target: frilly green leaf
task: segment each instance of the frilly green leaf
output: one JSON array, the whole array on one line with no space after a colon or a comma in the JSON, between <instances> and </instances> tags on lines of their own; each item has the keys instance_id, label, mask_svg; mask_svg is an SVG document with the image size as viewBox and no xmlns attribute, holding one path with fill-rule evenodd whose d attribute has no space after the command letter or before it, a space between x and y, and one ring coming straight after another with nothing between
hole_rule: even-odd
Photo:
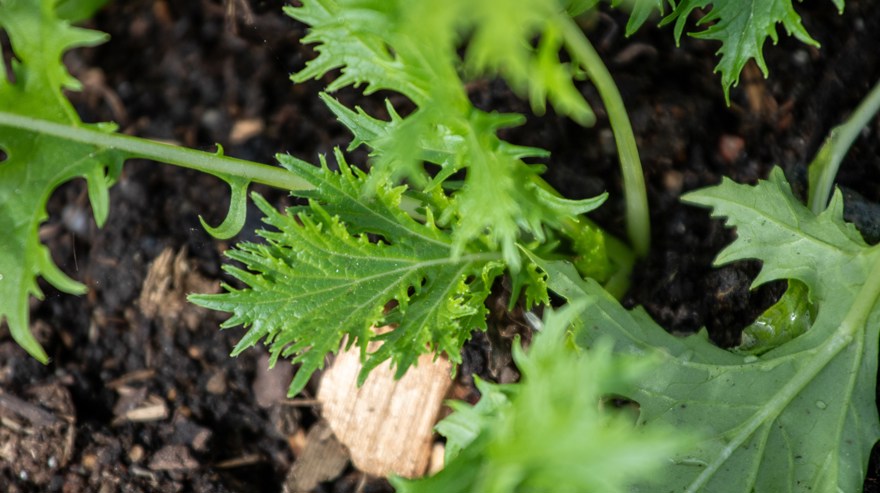
<instances>
[{"instance_id":1,"label":"frilly green leaf","mask_svg":"<svg viewBox=\"0 0 880 493\"><path fill-rule=\"evenodd\" d=\"M282 215L257 195L253 198L271 229L257 232L266 243L242 243L226 254L244 267L228 265L223 269L247 286L242 290L225 285L226 292L218 295L192 295L190 300L204 307L233 313L222 327L244 326L249 330L235 348L234 355L264 339L270 347L273 363L280 357L289 357L301 365L289 390L292 396L304 387L312 373L323 366L326 354L337 351L344 337L360 347L365 360L361 380L378 364L390 359L400 375L427 351L445 352L453 363L459 362L461 348L473 330L485 330L485 300L494 281L504 268L499 255L472 243L454 257L451 235L437 226L429 213L423 223L415 220L399 208L405 187L382 186L364 195L365 172L349 166L336 151L338 171L332 171L324 159L319 168L287 155L278 156L282 165L315 187L295 193L309 199L309 206L294 207ZM367 353L367 344L374 339L383 343L377 351ZM396 328L378 336L372 327L390 325ZM540 286L529 288L531 293L540 293L543 279L531 279Z\"/></svg>"},{"instance_id":2,"label":"frilly green leaf","mask_svg":"<svg viewBox=\"0 0 880 493\"><path fill-rule=\"evenodd\" d=\"M441 472L429 478L412 481L396 478L392 481L401 493L506 493L536 491L624 493L640 479L663 477L669 457L692 441L686 434L674 434L670 428L639 429L628 415L601 403L606 396L625 394L652 370L654 361L632 356L612 356L610 345L600 344L588 350L575 349L570 343L568 331L570 324L583 311L585 303L581 298L558 311L546 310L542 332L536 335L527 354L516 343L513 354L523 377L518 384L502 385L478 382L483 397L474 407L460 402L450 404L456 412L437 425L437 429L447 437L447 464Z\"/></svg>"},{"instance_id":3,"label":"frilly green leaf","mask_svg":"<svg viewBox=\"0 0 880 493\"><path fill-rule=\"evenodd\" d=\"M546 151L507 144L496 135L500 129L522 124L523 116L489 113L476 109L469 99L460 75L462 67L474 75L502 74L516 91L529 96L536 111L542 111L547 100L558 110L587 125L595 118L572 80L581 77L577 64L560 63L559 54L563 47L557 23L567 18L565 2L528 0L511 9L505 0L471 1L403 1L305 0L301 6L285 9L288 14L311 27L306 42L317 43L318 56L292 77L296 81L320 77L339 69L339 74L328 87L329 92L348 85L366 84L365 91L390 90L410 98L417 108L402 119L389 104L389 121L374 118L360 109L350 110L329 96L321 96L335 114L354 133L353 147L366 143L371 149L372 167L367 193L382 182L406 182L422 193L443 187L453 196L447 209L437 212L439 224L453 225L456 256L470 242L483 241L502 251L506 263L515 271L522 265L516 243L523 238L545 238L545 226L558 227L575 209L542 193L531 184L543 170L522 160L547 155ZM445 181L463 170L464 182L459 188ZM459 46L466 45L464 60L456 54ZM530 45L535 38L540 39L537 49Z\"/></svg>"},{"instance_id":4,"label":"frilly green leaf","mask_svg":"<svg viewBox=\"0 0 880 493\"><path fill-rule=\"evenodd\" d=\"M725 96L729 100L729 89L738 83L741 71L749 60L754 59L766 77L769 71L763 56L763 47L768 36L774 44L778 41L777 25L782 24L788 33L807 45L818 46L818 42L814 40L804 28L791 0L682 0L674 2L673 10L660 24L675 23L675 37L679 41L688 19L695 11L711 6L707 13L696 22L702 29L693 33L693 37L720 41L722 44L717 53L722 56L715 70L721 73L721 81ZM844 0L834 0L835 4L841 12L844 5Z\"/></svg>"},{"instance_id":5,"label":"frilly green leaf","mask_svg":"<svg viewBox=\"0 0 880 493\"><path fill-rule=\"evenodd\" d=\"M685 201L713 208L713 215L727 217L727 225L737 227L737 239L719 255L719 262L758 258L764 265L755 285L776 279L798 279L806 285L817 313L808 331L758 356L730 353L711 344L704 331L686 338L675 338L652 321L642 309L628 311L592 281L580 279L573 267L564 263L535 260L548 273L550 289L571 300L588 300L576 323L576 340L586 347L613 337L615 352L659 359L649 378L637 383L635 391L622 395L639 403L641 428L648 430L657 426L701 431L705 439L675 458L667 470L669 479L660 485L643 485L633 491L667 491L729 493L775 493L781 491L860 491L871 451L880 434L875 392L878 356L877 324L880 320L880 247L867 246L852 226L842 221L839 193L827 211L817 216L795 199L781 171L776 168L768 180L751 187L726 180L720 185L686 194Z\"/></svg>"}]
</instances>

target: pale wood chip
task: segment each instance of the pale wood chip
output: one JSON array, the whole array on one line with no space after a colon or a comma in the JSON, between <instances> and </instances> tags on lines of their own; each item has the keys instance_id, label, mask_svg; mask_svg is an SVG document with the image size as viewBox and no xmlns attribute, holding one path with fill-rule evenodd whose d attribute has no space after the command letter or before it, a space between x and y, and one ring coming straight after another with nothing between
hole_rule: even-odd
<instances>
[{"instance_id":1,"label":"pale wood chip","mask_svg":"<svg viewBox=\"0 0 880 493\"><path fill-rule=\"evenodd\" d=\"M229 139L232 144L240 144L258 135L264 131L265 126L262 120L257 118L236 121L230 133Z\"/></svg>"},{"instance_id":2,"label":"pale wood chip","mask_svg":"<svg viewBox=\"0 0 880 493\"><path fill-rule=\"evenodd\" d=\"M163 420L169 417L169 411L167 406L164 401L159 401L137 408L131 410L125 413L125 416L128 421L135 422L145 422Z\"/></svg>"},{"instance_id":3,"label":"pale wood chip","mask_svg":"<svg viewBox=\"0 0 880 493\"><path fill-rule=\"evenodd\" d=\"M190 470L198 468L199 464L192 456L188 448L183 445L167 445L156 452L151 459L148 466L151 470L156 471Z\"/></svg>"},{"instance_id":4,"label":"pale wood chip","mask_svg":"<svg viewBox=\"0 0 880 493\"><path fill-rule=\"evenodd\" d=\"M360 470L374 476L400 475L406 477L417 477L424 474L430 460L433 428L451 382L451 364L444 358L434 359L434 355L423 355L414 366L399 380L394 379L394 372L387 361L374 369L362 387L357 388L357 377L361 369L359 349L354 348L339 354L330 368L324 373L317 398L322 403L322 414L339 440L350 450L353 464Z\"/></svg>"},{"instance_id":5,"label":"pale wood chip","mask_svg":"<svg viewBox=\"0 0 880 493\"><path fill-rule=\"evenodd\" d=\"M220 462L213 466L220 469L230 469L249 466L263 462L266 460L261 454L248 454L242 456Z\"/></svg>"}]
</instances>

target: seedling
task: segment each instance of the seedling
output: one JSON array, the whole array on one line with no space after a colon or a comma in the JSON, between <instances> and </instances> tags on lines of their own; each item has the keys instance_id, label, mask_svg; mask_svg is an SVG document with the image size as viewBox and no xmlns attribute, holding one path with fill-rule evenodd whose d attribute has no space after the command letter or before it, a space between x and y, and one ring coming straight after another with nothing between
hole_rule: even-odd
<instances>
[{"instance_id":1,"label":"seedling","mask_svg":"<svg viewBox=\"0 0 880 493\"><path fill-rule=\"evenodd\" d=\"M60 62L65 51L106 41L103 34L70 25L91 15L101 1L0 0L0 26L7 31L13 51L12 74L0 64L0 151L0 313L15 340L41 362L49 359L28 328L28 296L40 296L37 275L64 292L79 294L86 288L58 270L37 234L50 193L62 183L84 176L98 225L110 214L108 192L127 159L138 157L204 171L225 181L231 188L230 212L220 226L205 228L219 238L231 238L242 228L249 184L262 183L288 190L309 203L280 212L256 194L251 197L266 217L261 243L241 243L227 255L238 263L224 268L245 287L226 286L223 294L190 296L195 303L234 314L223 326L248 328L233 354L265 340L274 358L289 357L300 366L289 390L295 395L345 337L364 354L363 378L378 364L389 359L401 375L423 352L443 352L455 363L472 330L486 330L486 300L500 275L512 279L513 299L528 308L549 304L548 288L569 301L567 307L548 311L530 353L514 351L525 380L511 387L480 383L485 398L475 407L454 403L457 412L438 427L449 439L448 467L436 477L414 482L394 480L401 491L480 491L504 493L530 488L572 491L858 491L879 429L874 390L877 366L877 298L880 294L880 254L843 220L839 193L824 207L837 164L818 164L811 176L811 210L796 200L780 171L753 187L730 183L687 194L685 201L707 207L738 229L738 239L718 257L719 264L751 257L765 264L755 283L788 279L791 291L759 321L771 327L792 311L802 312L796 329L760 337L733 353L711 345L703 332L685 339L671 337L640 310L627 311L618 304L633 258L649 250L648 208L638 154L623 102L605 66L573 18L595 7L598 1L527 0L512 8L503 0L346 1L308 0L285 11L312 29L303 42L315 44L318 56L292 79L329 79L323 100L353 135L351 147L366 146L372 155L368 172L348 164L341 149L316 166L281 154L280 168L120 135L112 125L83 123L62 91L80 87ZM596 118L575 83L587 77L599 92L615 136L625 185L629 248L582 216L601 205L607 196L575 201L563 198L540 177L547 151L502 141L497 131L522 123L525 116L477 110L467 97L466 79L498 75L539 114L548 106L586 126ZM814 44L789 1L681 1L671 1L661 24L674 23L678 39L695 9L708 9L695 36L722 41L718 69L726 96L750 58L767 74L761 48L779 24L805 43ZM330 94L348 85L405 96L416 108L407 114L389 103L383 116L344 106ZM634 1L627 32L635 31L668 2ZM638 426L603 403L609 393L639 403ZM840 134L853 135L879 106L877 90ZM394 325L395 329L379 336L371 327ZM839 137L830 146L847 148L851 139ZM373 340L384 343L375 353L366 350Z\"/></svg>"}]
</instances>

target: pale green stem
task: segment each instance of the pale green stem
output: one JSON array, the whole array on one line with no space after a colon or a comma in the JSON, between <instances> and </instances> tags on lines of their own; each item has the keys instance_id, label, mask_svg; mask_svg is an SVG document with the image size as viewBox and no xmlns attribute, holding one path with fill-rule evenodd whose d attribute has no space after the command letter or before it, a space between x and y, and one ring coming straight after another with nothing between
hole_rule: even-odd
<instances>
[{"instance_id":1,"label":"pale green stem","mask_svg":"<svg viewBox=\"0 0 880 493\"><path fill-rule=\"evenodd\" d=\"M650 220L645 182L634 134L621 96L610 74L600 57L574 20L562 14L559 21L563 28L563 36L568 50L583 68L596 87L605 106L615 139L622 172L626 206L627 232L637 256L645 257L650 247Z\"/></svg>"},{"instance_id":2,"label":"pale green stem","mask_svg":"<svg viewBox=\"0 0 880 493\"><path fill-rule=\"evenodd\" d=\"M313 188L311 184L285 169L172 145L117 133L111 133L85 127L77 127L0 111L0 126L6 126L22 129L71 141L124 152L133 156L193 169L217 176L227 176L243 178L247 180L293 191Z\"/></svg>"},{"instance_id":3,"label":"pale green stem","mask_svg":"<svg viewBox=\"0 0 880 493\"><path fill-rule=\"evenodd\" d=\"M202 151L195 150L117 133L106 132L86 127L77 127L0 111L0 126L7 126L97 147L121 151L133 157L138 157L200 171L226 179L230 177L242 178L250 182L263 184L295 192L312 189L312 184L286 169ZM415 217L422 217L417 211L422 202L404 195L400 207Z\"/></svg>"},{"instance_id":4,"label":"pale green stem","mask_svg":"<svg viewBox=\"0 0 880 493\"><path fill-rule=\"evenodd\" d=\"M880 109L880 81L856 109L847 121L832 130L809 167L809 180L808 205L814 213L818 214L826 208L840 164L855 140L861 132Z\"/></svg>"}]
</instances>

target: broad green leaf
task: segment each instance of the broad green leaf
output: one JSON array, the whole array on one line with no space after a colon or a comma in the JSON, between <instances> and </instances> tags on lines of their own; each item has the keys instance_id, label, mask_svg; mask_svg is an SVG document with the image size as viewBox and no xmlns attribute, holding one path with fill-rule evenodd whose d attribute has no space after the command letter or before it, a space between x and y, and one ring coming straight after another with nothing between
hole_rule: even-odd
<instances>
[{"instance_id":1,"label":"broad green leaf","mask_svg":"<svg viewBox=\"0 0 880 493\"><path fill-rule=\"evenodd\" d=\"M602 403L607 396L627 393L653 370L654 361L628 356L612 355L608 344L584 351L572 346L568 333L570 322L584 307L582 302L576 301L557 312L546 311L542 332L537 334L527 354L516 344L514 357L523 378L518 384L501 385L479 382L482 397L476 406L453 402L454 413L436 427L447 437L447 466L435 476L416 481L394 480L398 492L406 493L511 493L529 491L624 493L636 481L663 477L667 457L689 442L688 434L673 434L671 429L640 429L629 414Z\"/></svg>"},{"instance_id":2,"label":"broad green leaf","mask_svg":"<svg viewBox=\"0 0 880 493\"><path fill-rule=\"evenodd\" d=\"M640 403L641 419L646 427L671 426L698 431L709 438L675 459L670 480L661 491L757 492L860 491L871 449L880 434L875 398L880 288L880 249L866 245L852 226L842 221L842 199L838 192L827 210L816 216L796 200L778 168L768 180L752 187L725 181L720 185L685 195L687 202L713 207L713 215L727 217L727 224L737 228L737 239L718 256L719 263L751 258L763 260L764 266L755 284L780 279L797 279L808 287L817 314L808 332L762 355L737 355L712 346L703 333L682 339L667 334L640 310L627 311L591 281L580 280L569 266L544 262L551 288L568 298L586 296L590 302L581 315L577 341L590 347L602 336L614 338L617 352L651 355L661 360L652 373L629 397ZM638 491L660 491L652 486Z\"/></svg>"},{"instance_id":3,"label":"broad green leaf","mask_svg":"<svg viewBox=\"0 0 880 493\"><path fill-rule=\"evenodd\" d=\"M708 13L697 22L697 26L707 26L701 30L690 34L695 37L720 41L722 45L718 52L722 56L715 70L721 73L722 84L725 94L729 98L729 88L738 83L741 71L749 60L754 59L766 77L769 71L763 56L763 47L768 36L774 44L778 41L777 25L781 23L788 33L806 44L815 46L819 45L804 28L791 0L681 0L676 2L673 11L663 20L663 24L675 22L675 36L679 41L688 18L696 9L705 9L711 5ZM844 7L844 0L832 0L841 12Z\"/></svg>"},{"instance_id":4,"label":"broad green leaf","mask_svg":"<svg viewBox=\"0 0 880 493\"><path fill-rule=\"evenodd\" d=\"M69 293L83 293L85 287L67 276L54 264L48 251L38 238L38 227L47 218L46 203L55 187L76 178L85 178L96 221L101 225L108 214L108 188L120 171L123 156L116 152L10 127L0 127L0 147L8 157L0 163L0 296L0 322L5 320L14 339L39 361L46 362L49 358L29 331L28 295L43 296L35 280L42 275L52 286ZM107 39L105 34L74 27L54 15L55 2L48 0L1 0L0 5L0 28L5 29L10 39L14 56L12 67L14 82L7 77L0 77L0 111L76 126L84 126L61 90L77 89L80 85L67 71L61 62L62 55L71 48L97 45Z\"/></svg>"},{"instance_id":5,"label":"broad green leaf","mask_svg":"<svg viewBox=\"0 0 880 493\"><path fill-rule=\"evenodd\" d=\"M313 185L314 190L297 193L310 199L310 206L291 209L288 214L279 213L261 198L254 197L272 231L259 231L266 243L242 243L226 254L245 268L227 265L224 269L247 286L244 290L225 285L226 293L215 295L194 295L189 298L199 305L233 314L222 327L243 325L249 329L235 349L234 355L264 339L271 348L273 358L292 356L293 362L303 363L290 388L291 396L303 388L312 373L323 366L325 356L338 350L345 336L360 347L365 360L361 380L378 364L390 358L400 376L423 352L445 352L454 363L460 361L461 347L473 330L485 330L485 300L495 278L504 270L500 255L472 245L453 257L453 243L448 233L437 228L429 213L425 223L417 222L399 208L404 187L383 186L367 197L362 194L366 174L348 166L337 152L339 172L332 172L325 163L319 168L287 156L279 156L281 163ZM547 300L542 280L536 274L531 281L539 285L528 292L537 297L531 303ZM384 341L379 350L367 354L367 344L373 340ZM386 324L395 326L394 330L378 336L374 328Z\"/></svg>"}]
</instances>

